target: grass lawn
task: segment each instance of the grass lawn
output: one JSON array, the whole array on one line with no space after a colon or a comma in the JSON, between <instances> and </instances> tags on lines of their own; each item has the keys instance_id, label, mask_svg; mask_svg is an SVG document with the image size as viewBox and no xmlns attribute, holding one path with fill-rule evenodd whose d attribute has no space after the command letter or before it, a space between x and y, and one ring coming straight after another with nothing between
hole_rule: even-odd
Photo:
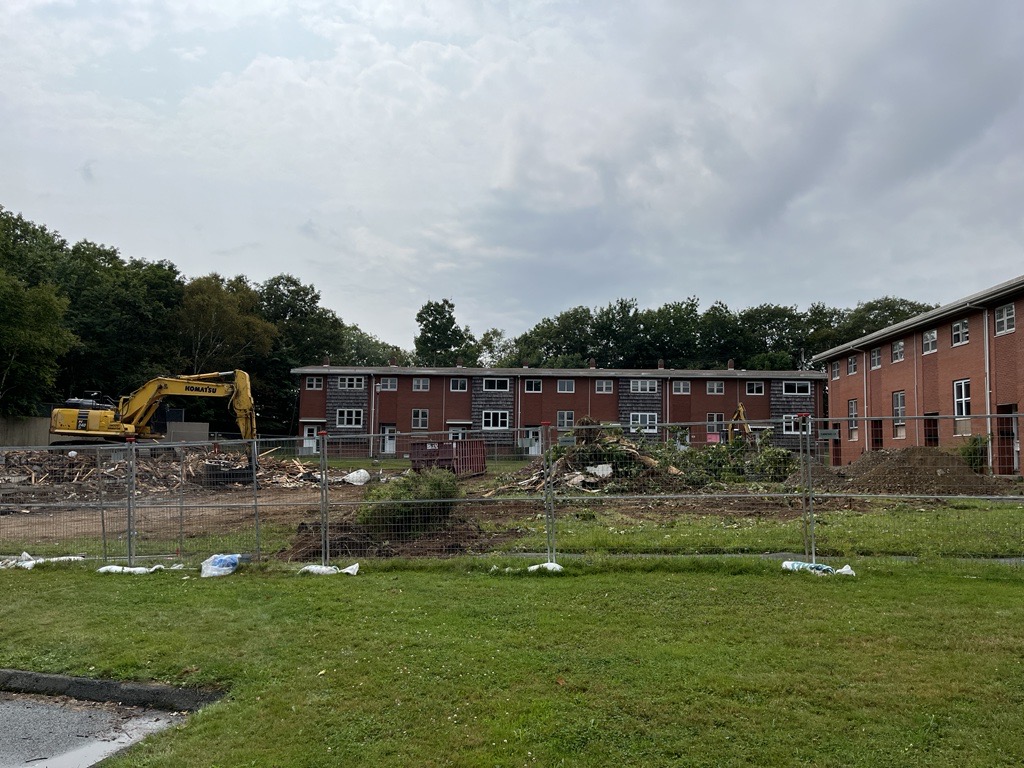
<instances>
[{"instance_id":1,"label":"grass lawn","mask_svg":"<svg viewBox=\"0 0 1024 768\"><path fill-rule=\"evenodd\" d=\"M568 560L562 575L524 575L521 561L481 559L432 563L364 563L359 576L299 577L280 566L249 566L229 577L199 580L197 572L165 571L141 577L95 574L93 567L59 565L0 571L4 600L0 666L101 677L224 687L229 694L175 730L154 736L109 764L113 766L590 766L631 765L996 766L1024 762L1024 631L1024 571L983 562L854 560L857 577L821 577L781 571L778 562L751 558Z\"/></svg>"}]
</instances>

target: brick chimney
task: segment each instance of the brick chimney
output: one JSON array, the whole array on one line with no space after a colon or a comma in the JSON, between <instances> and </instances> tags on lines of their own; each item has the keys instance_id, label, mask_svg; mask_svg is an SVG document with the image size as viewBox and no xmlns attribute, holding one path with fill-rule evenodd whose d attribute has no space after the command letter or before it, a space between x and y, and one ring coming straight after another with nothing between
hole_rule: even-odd
<instances>
[{"instance_id":1,"label":"brick chimney","mask_svg":"<svg viewBox=\"0 0 1024 768\"><path fill-rule=\"evenodd\" d=\"M727 365L728 370L733 370L734 368L734 361L733 359L729 359Z\"/></svg>"},{"instance_id":2,"label":"brick chimney","mask_svg":"<svg viewBox=\"0 0 1024 768\"><path fill-rule=\"evenodd\" d=\"M589 368L591 369L595 369L596 367L596 362L595 358L590 358L589 361Z\"/></svg>"},{"instance_id":3,"label":"brick chimney","mask_svg":"<svg viewBox=\"0 0 1024 768\"><path fill-rule=\"evenodd\" d=\"M660 359L658 360L658 364L657 366L659 370L661 370L665 368L665 363L664 359Z\"/></svg>"}]
</instances>

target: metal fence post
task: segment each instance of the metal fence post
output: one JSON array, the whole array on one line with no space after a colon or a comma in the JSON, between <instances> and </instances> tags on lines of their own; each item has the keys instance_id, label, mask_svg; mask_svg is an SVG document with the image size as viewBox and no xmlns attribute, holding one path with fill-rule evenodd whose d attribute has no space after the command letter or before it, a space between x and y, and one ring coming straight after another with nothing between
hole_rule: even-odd
<instances>
[{"instance_id":1,"label":"metal fence post","mask_svg":"<svg viewBox=\"0 0 1024 768\"><path fill-rule=\"evenodd\" d=\"M136 467L136 448L134 436L129 436L126 441L128 452L128 487L127 510L127 560L129 568L134 565L135 514Z\"/></svg>"},{"instance_id":2,"label":"metal fence post","mask_svg":"<svg viewBox=\"0 0 1024 768\"><path fill-rule=\"evenodd\" d=\"M553 453L554 443L551 439L550 434L551 428L549 423L544 423L540 432L544 471L544 497L547 563L556 563L556 526L554 488L554 464Z\"/></svg>"},{"instance_id":3,"label":"metal fence post","mask_svg":"<svg viewBox=\"0 0 1024 768\"><path fill-rule=\"evenodd\" d=\"M108 545L106 525L105 506L105 484L103 468L100 461L105 459L105 454L100 448L96 448L96 464L98 476L98 498L100 518L101 535L102 553L104 562L108 561Z\"/></svg>"},{"instance_id":4,"label":"metal fence post","mask_svg":"<svg viewBox=\"0 0 1024 768\"><path fill-rule=\"evenodd\" d=\"M329 560L328 507L329 501L327 467L327 438L328 434L325 429L318 433L320 440L320 500L321 522L321 563L324 567L329 565Z\"/></svg>"},{"instance_id":5,"label":"metal fence post","mask_svg":"<svg viewBox=\"0 0 1024 768\"><path fill-rule=\"evenodd\" d=\"M255 528L255 559L258 563L261 559L261 531L259 509L258 464L259 453L258 452L258 441L253 439L251 445L250 464L253 493L254 522Z\"/></svg>"},{"instance_id":6,"label":"metal fence post","mask_svg":"<svg viewBox=\"0 0 1024 768\"><path fill-rule=\"evenodd\" d=\"M179 469L178 509L179 513L178 550L178 558L183 557L184 553L185 502L185 489L186 475L185 471L186 457L186 448L183 446L178 449Z\"/></svg>"}]
</instances>

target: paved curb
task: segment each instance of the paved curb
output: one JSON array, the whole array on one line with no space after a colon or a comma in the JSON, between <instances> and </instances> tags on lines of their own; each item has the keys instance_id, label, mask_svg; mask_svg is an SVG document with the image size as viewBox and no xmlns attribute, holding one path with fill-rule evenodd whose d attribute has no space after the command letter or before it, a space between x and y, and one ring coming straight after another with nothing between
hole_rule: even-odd
<instances>
[{"instance_id":1,"label":"paved curb","mask_svg":"<svg viewBox=\"0 0 1024 768\"><path fill-rule=\"evenodd\" d=\"M128 706L145 707L177 712L191 712L220 699L225 693L218 691L177 688L150 684L123 682L40 673L9 669L0 669L0 691L70 697L81 700L101 702L112 702Z\"/></svg>"}]
</instances>

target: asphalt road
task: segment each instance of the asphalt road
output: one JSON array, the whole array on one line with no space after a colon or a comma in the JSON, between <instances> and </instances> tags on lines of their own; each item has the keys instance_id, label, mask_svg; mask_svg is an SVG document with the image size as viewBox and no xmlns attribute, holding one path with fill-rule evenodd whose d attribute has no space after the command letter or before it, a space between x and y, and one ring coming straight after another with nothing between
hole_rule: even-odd
<instances>
[{"instance_id":1,"label":"asphalt road","mask_svg":"<svg viewBox=\"0 0 1024 768\"><path fill-rule=\"evenodd\" d=\"M172 726L184 720L185 714L99 702L86 702L62 696L55 697L32 694L0 692L0 768L12 768L26 766L52 768L86 768L151 734Z\"/></svg>"}]
</instances>

